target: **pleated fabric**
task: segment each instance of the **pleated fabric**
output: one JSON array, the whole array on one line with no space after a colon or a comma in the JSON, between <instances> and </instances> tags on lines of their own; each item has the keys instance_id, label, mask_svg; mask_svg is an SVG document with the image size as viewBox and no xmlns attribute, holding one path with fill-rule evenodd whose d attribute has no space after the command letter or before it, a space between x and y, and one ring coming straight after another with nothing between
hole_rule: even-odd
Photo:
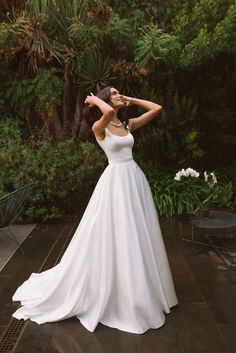
<instances>
[{"instance_id":1,"label":"pleated fabric","mask_svg":"<svg viewBox=\"0 0 236 353\"><path fill-rule=\"evenodd\" d=\"M52 268L41 273L33 273L16 291L13 297L13 301L20 301L22 306L12 315L18 319L31 320L40 324L48 322L53 322L76 316L87 329L93 332L99 322L110 327L117 328L124 331L141 334L150 328L159 328L165 323L165 313L170 313L170 308L178 304L172 277L158 219L150 188L144 173L132 158L133 135L121 136L112 135L107 128L105 140L98 142L105 152L109 160L109 164L101 176L97 184L78 227L59 264Z\"/></svg>"}]
</instances>

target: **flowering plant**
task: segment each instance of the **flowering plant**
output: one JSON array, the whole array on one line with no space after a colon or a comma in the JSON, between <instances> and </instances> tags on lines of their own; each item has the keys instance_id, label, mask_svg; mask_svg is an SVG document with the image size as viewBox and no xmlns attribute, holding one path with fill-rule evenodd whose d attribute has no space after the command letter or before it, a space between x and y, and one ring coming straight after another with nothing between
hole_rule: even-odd
<instances>
[{"instance_id":1,"label":"flowering plant","mask_svg":"<svg viewBox=\"0 0 236 353\"><path fill-rule=\"evenodd\" d=\"M174 179L178 181L180 181L182 177L189 177L187 176L195 177L199 177L200 173L195 170L191 168L189 168L185 169L187 170L183 169L177 172L175 177Z\"/></svg>"},{"instance_id":2,"label":"flowering plant","mask_svg":"<svg viewBox=\"0 0 236 353\"><path fill-rule=\"evenodd\" d=\"M216 184L217 184L217 179L215 173L213 172L208 173L207 171L204 171L203 175L205 175L203 179L199 178L200 174L200 173L195 170L191 168L186 168L188 169L183 169L177 172L174 178L177 181L181 181L181 179L190 177L194 178L198 178L198 182L196 186L199 192L198 194L199 196L199 204L195 210L193 212L195 213L200 210L201 211L205 209L208 209L210 204L217 198L218 188Z\"/></svg>"}]
</instances>

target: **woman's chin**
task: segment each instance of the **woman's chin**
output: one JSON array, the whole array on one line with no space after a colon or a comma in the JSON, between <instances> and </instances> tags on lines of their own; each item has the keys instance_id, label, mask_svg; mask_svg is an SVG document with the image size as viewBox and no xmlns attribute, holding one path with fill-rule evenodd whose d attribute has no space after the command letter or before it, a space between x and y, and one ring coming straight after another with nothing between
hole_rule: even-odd
<instances>
[{"instance_id":1,"label":"woman's chin","mask_svg":"<svg viewBox=\"0 0 236 353\"><path fill-rule=\"evenodd\" d=\"M116 105L117 108L119 109L125 107L125 103L123 102L118 102Z\"/></svg>"}]
</instances>

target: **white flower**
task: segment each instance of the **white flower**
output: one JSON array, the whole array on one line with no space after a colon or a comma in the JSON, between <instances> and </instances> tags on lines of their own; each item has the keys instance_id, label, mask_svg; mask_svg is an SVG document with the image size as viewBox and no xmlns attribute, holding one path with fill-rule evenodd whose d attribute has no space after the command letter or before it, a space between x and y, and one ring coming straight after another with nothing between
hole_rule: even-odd
<instances>
[{"instance_id":1,"label":"white flower","mask_svg":"<svg viewBox=\"0 0 236 353\"><path fill-rule=\"evenodd\" d=\"M204 178L207 183L208 180L208 178L209 174L208 176L207 171L204 171Z\"/></svg>"},{"instance_id":2,"label":"white flower","mask_svg":"<svg viewBox=\"0 0 236 353\"><path fill-rule=\"evenodd\" d=\"M193 169L191 176L196 178L199 177L200 173L194 170Z\"/></svg>"},{"instance_id":3,"label":"white flower","mask_svg":"<svg viewBox=\"0 0 236 353\"><path fill-rule=\"evenodd\" d=\"M180 181L182 176L182 175L181 171L178 171L175 176L174 179L178 181Z\"/></svg>"},{"instance_id":4,"label":"white flower","mask_svg":"<svg viewBox=\"0 0 236 353\"><path fill-rule=\"evenodd\" d=\"M181 172L179 171L180 172L176 173L176 175L174 179L178 181L182 180L181 179Z\"/></svg>"},{"instance_id":5,"label":"white flower","mask_svg":"<svg viewBox=\"0 0 236 353\"><path fill-rule=\"evenodd\" d=\"M191 168L187 168L186 171L186 175L187 177L191 175L192 171L192 169Z\"/></svg>"},{"instance_id":6,"label":"white flower","mask_svg":"<svg viewBox=\"0 0 236 353\"><path fill-rule=\"evenodd\" d=\"M187 168L186 171L187 176L196 177L200 176L199 175L199 173L195 170L191 168Z\"/></svg>"},{"instance_id":7,"label":"white flower","mask_svg":"<svg viewBox=\"0 0 236 353\"><path fill-rule=\"evenodd\" d=\"M195 177L199 177L200 174L195 170L191 168L187 168L186 170L182 168L181 170L177 172L175 177L174 179L178 181L181 180L182 177L190 177L188 176Z\"/></svg>"},{"instance_id":8,"label":"white flower","mask_svg":"<svg viewBox=\"0 0 236 353\"><path fill-rule=\"evenodd\" d=\"M212 176L212 180L215 185L217 183L217 179L213 171L212 173L211 171L210 175Z\"/></svg>"}]
</instances>

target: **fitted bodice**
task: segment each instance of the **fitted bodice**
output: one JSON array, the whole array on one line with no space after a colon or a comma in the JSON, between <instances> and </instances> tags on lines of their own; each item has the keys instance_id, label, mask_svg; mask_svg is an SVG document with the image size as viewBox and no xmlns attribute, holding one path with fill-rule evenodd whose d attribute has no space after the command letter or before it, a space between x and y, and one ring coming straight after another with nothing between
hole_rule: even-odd
<instances>
[{"instance_id":1,"label":"fitted bodice","mask_svg":"<svg viewBox=\"0 0 236 353\"><path fill-rule=\"evenodd\" d=\"M105 131L105 138L101 141L97 139L98 144L99 144L104 151L109 161L109 162L118 161L116 162L128 160L133 158L132 153L132 148L134 143L134 139L132 134L129 131L128 134L124 136L120 136L113 134L106 128Z\"/></svg>"}]
</instances>

